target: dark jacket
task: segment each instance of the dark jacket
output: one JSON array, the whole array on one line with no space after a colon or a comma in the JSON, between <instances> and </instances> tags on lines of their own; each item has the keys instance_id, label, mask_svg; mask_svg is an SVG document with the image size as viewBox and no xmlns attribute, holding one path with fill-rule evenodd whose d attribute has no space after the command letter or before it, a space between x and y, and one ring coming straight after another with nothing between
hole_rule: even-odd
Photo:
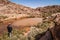
<instances>
[{"instance_id":1,"label":"dark jacket","mask_svg":"<svg viewBox=\"0 0 60 40\"><path fill-rule=\"evenodd\" d=\"M7 27L8 32L12 32L12 26L9 24Z\"/></svg>"}]
</instances>

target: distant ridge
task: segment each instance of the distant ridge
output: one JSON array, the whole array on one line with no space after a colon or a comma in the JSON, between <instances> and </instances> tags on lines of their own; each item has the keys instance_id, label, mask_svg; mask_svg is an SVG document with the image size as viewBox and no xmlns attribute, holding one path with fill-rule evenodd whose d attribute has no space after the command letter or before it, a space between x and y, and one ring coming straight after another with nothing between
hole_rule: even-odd
<instances>
[{"instance_id":1,"label":"distant ridge","mask_svg":"<svg viewBox=\"0 0 60 40\"><path fill-rule=\"evenodd\" d=\"M60 5L51 5L51 6L39 7L35 9L37 10L44 13L55 13L60 12Z\"/></svg>"}]
</instances>

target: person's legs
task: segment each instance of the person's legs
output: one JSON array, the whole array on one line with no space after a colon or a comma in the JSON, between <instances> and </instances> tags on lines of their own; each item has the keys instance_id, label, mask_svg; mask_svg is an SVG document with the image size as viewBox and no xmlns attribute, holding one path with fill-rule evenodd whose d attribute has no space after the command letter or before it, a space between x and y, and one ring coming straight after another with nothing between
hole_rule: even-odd
<instances>
[{"instance_id":1,"label":"person's legs","mask_svg":"<svg viewBox=\"0 0 60 40\"><path fill-rule=\"evenodd\" d=\"M8 32L8 37L11 37L11 32Z\"/></svg>"},{"instance_id":2,"label":"person's legs","mask_svg":"<svg viewBox=\"0 0 60 40\"><path fill-rule=\"evenodd\" d=\"M10 32L8 32L8 37L10 37Z\"/></svg>"}]
</instances>

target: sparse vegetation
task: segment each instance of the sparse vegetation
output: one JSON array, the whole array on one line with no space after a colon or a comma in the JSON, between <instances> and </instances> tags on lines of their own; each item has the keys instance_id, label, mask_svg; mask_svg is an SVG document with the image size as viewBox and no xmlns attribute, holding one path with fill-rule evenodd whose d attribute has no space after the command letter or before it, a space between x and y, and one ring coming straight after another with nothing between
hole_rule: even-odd
<instances>
[{"instance_id":1,"label":"sparse vegetation","mask_svg":"<svg viewBox=\"0 0 60 40\"><path fill-rule=\"evenodd\" d=\"M12 33L11 37L9 39L8 34L9 33L5 32L4 31L3 36L0 36L0 40L17 40L21 38L24 34L23 35L22 31L17 30L13 30ZM23 39L23 38L22 37L22 39Z\"/></svg>"},{"instance_id":2,"label":"sparse vegetation","mask_svg":"<svg viewBox=\"0 0 60 40\"><path fill-rule=\"evenodd\" d=\"M42 13L42 17L45 18L52 15L51 13Z\"/></svg>"},{"instance_id":3,"label":"sparse vegetation","mask_svg":"<svg viewBox=\"0 0 60 40\"><path fill-rule=\"evenodd\" d=\"M0 15L0 19L5 19L9 17L6 16Z\"/></svg>"}]
</instances>

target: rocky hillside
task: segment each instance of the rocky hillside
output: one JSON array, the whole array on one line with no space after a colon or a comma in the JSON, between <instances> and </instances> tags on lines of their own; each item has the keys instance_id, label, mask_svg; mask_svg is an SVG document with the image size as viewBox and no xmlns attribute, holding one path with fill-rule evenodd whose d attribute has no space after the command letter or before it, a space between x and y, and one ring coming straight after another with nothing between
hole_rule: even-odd
<instances>
[{"instance_id":1,"label":"rocky hillside","mask_svg":"<svg viewBox=\"0 0 60 40\"><path fill-rule=\"evenodd\" d=\"M48 16L51 15L52 13L57 13L57 12L60 12L60 5L53 5L54 6L38 7L39 8L33 9L34 8L26 7L26 6L21 5L11 2L10 0L0 0L0 15L1 13L5 14L6 12L8 14L18 13L18 14L28 14L28 15L34 16L34 17L41 17L44 16L45 17L45 16ZM42 13L48 13L47 15ZM45 15L45 16L44 16Z\"/></svg>"},{"instance_id":2,"label":"rocky hillside","mask_svg":"<svg viewBox=\"0 0 60 40\"><path fill-rule=\"evenodd\" d=\"M11 1L5 0L0 0L0 4L9 4L10 2Z\"/></svg>"},{"instance_id":3,"label":"rocky hillside","mask_svg":"<svg viewBox=\"0 0 60 40\"><path fill-rule=\"evenodd\" d=\"M0 15L1 13L6 14L4 13L10 14L17 13L21 14L25 14L34 15L34 16L38 14L39 12L40 11L36 11L33 9L32 8L21 5L13 3L7 0L0 0Z\"/></svg>"},{"instance_id":4,"label":"rocky hillside","mask_svg":"<svg viewBox=\"0 0 60 40\"><path fill-rule=\"evenodd\" d=\"M51 5L51 6L39 7L34 10L36 10L40 12L42 16L42 17L46 17L50 16L55 13L60 13L60 5Z\"/></svg>"},{"instance_id":5,"label":"rocky hillside","mask_svg":"<svg viewBox=\"0 0 60 40\"><path fill-rule=\"evenodd\" d=\"M53 5L51 6L39 7L35 9L37 10L44 13L55 13L60 12L60 5Z\"/></svg>"}]
</instances>

